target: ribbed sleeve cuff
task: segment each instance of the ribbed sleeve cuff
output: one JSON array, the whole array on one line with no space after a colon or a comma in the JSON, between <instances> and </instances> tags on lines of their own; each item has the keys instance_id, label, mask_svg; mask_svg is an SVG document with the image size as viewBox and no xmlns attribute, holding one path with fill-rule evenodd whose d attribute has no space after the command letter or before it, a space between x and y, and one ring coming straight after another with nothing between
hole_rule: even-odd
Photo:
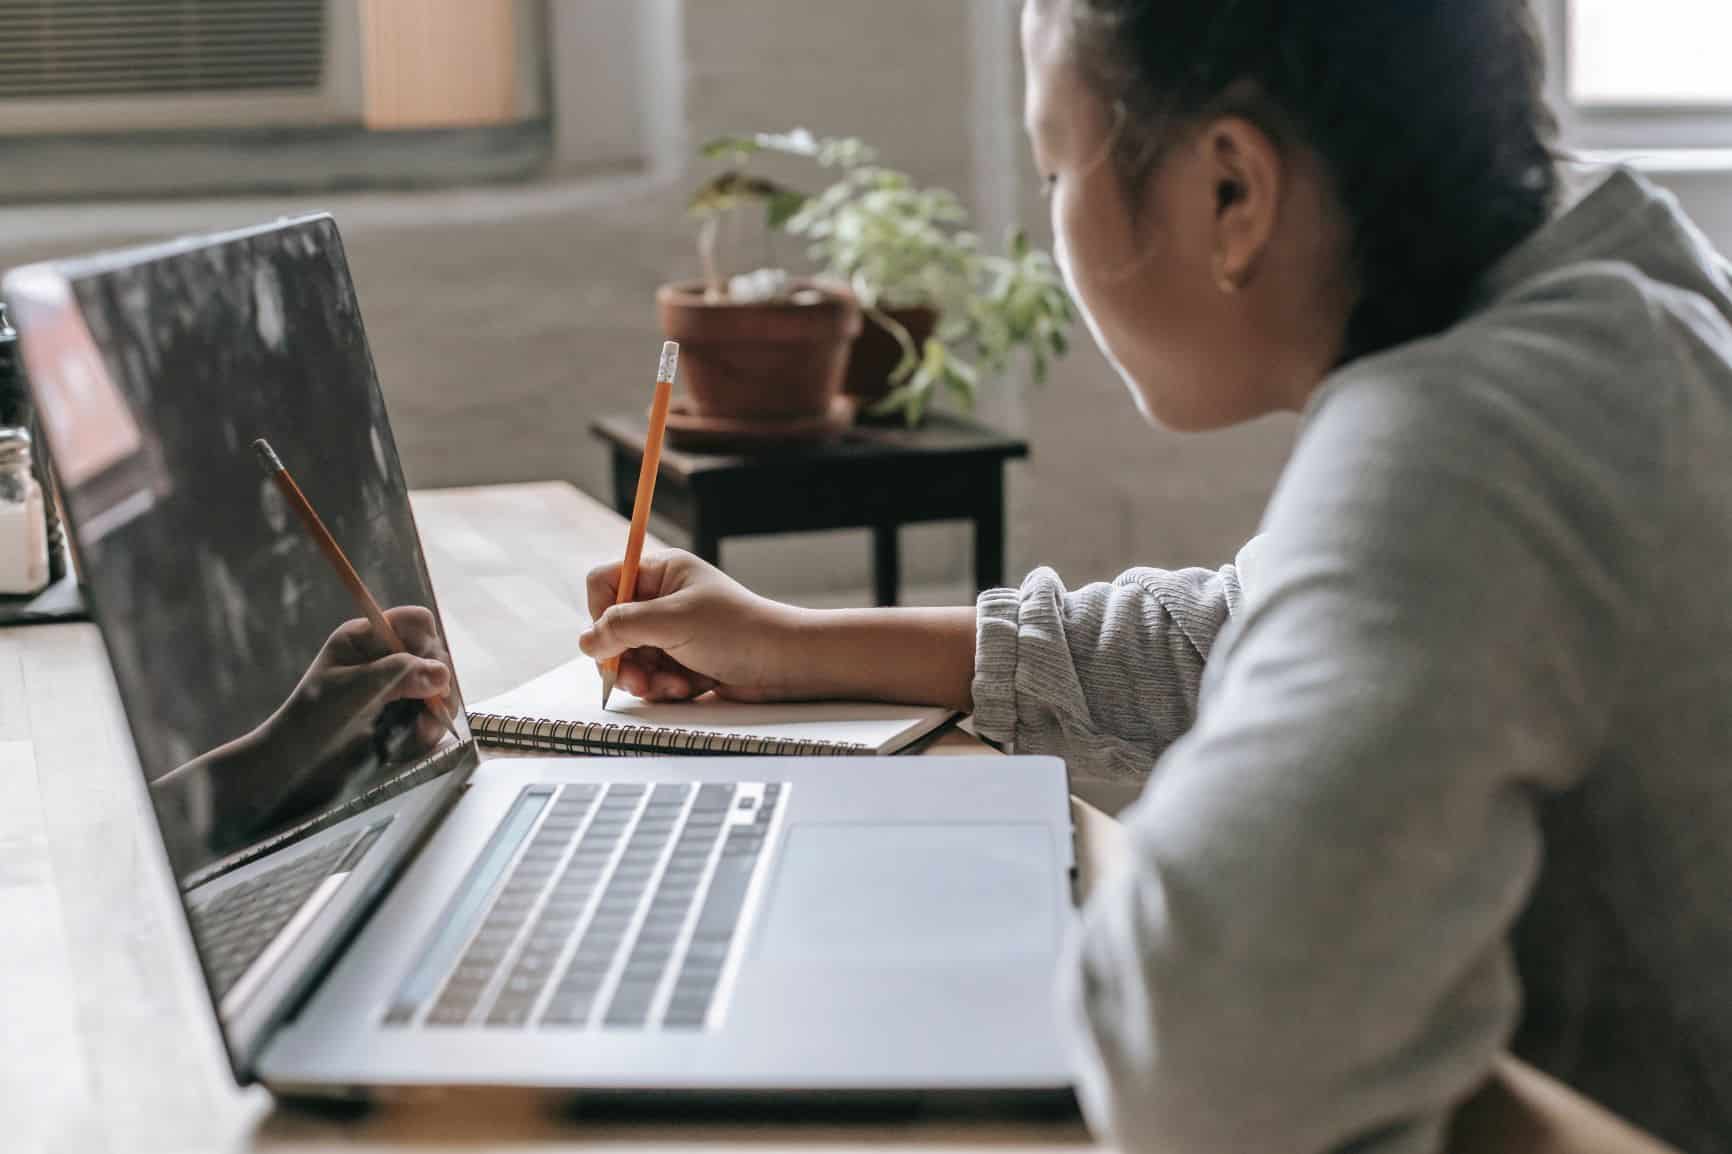
<instances>
[{"instance_id":1,"label":"ribbed sleeve cuff","mask_svg":"<svg viewBox=\"0 0 1732 1154\"><path fill-rule=\"evenodd\" d=\"M978 598L976 649L972 692L975 728L980 735L1001 744L1014 741L1016 726L1016 674L1018 662L1019 624L1022 596L1017 589L1001 588L986 591Z\"/></svg>"}]
</instances>

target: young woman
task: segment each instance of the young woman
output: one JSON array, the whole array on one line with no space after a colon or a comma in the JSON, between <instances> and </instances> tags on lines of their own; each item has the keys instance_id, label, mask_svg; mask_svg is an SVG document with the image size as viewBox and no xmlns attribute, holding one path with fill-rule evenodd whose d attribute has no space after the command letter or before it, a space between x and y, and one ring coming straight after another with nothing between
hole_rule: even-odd
<instances>
[{"instance_id":1,"label":"young woman","mask_svg":"<svg viewBox=\"0 0 1732 1154\"><path fill-rule=\"evenodd\" d=\"M1732 323L1727 271L1669 198L1621 171L1574 199L1553 165L1538 53L1523 0L1031 0L1024 14L1028 125L1065 271L1094 333L1147 417L1183 429L1217 428L1276 410L1302 410L1305 428L1255 541L1220 572L1138 570L1071 592L1047 569L966 609L809 612L766 601L683 553L646 561L638 603L605 611L582 647L595 658L624 653L621 685L644 697L857 697L936 702L971 711L986 737L1149 778L1127 818L1135 864L1084 909L1061 993L1088 1115L1127 1148L1184 1151L1428 1151L1506 1046L1649 1130L1693 1151L1732 1151ZM591 576L592 608L612 604L614 571Z\"/></svg>"}]
</instances>

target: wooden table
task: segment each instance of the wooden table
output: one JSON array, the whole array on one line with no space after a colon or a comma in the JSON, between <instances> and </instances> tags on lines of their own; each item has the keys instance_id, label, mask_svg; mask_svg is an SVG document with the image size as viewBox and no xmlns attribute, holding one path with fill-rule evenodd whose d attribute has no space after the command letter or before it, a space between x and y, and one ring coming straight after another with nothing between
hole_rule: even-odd
<instances>
[{"instance_id":1,"label":"wooden table","mask_svg":"<svg viewBox=\"0 0 1732 1154\"><path fill-rule=\"evenodd\" d=\"M100 638L90 624L0 629L0 1149L8 1154L129 1152L502 1150L571 1151L1021 1150L1078 1151L1092 1148L1080 1124L1005 1122L655 1124L558 1119L519 1094L460 1095L346 1117L276 1106L264 1091L233 1086L168 872L147 823L146 800ZM626 527L612 513L563 484L541 484L415 494L414 506L465 694L477 701L568 659L584 616L583 574L618 551ZM1535 1154L1664 1154L1664 1149L1556 1083L1508 1060L1465 1113L1451 1150ZM1124 856L1123 830L1099 812L1073 801L1082 891ZM955 731L928 749L928 755L979 753L985 747Z\"/></svg>"},{"instance_id":2,"label":"wooden table","mask_svg":"<svg viewBox=\"0 0 1732 1154\"><path fill-rule=\"evenodd\" d=\"M1004 468L1007 461L1027 457L1028 443L979 423L937 412L916 430L900 425L858 425L833 442L750 454L684 452L669 446L662 456L655 511L691 536L693 552L719 566L721 540L731 536L868 527L873 533L875 598L879 605L897 604L900 579L899 526L952 519L972 522L976 589L994 588L1004 582ZM607 416L594 422L591 430L609 446L615 509L630 517L648 422L643 414Z\"/></svg>"},{"instance_id":3,"label":"wooden table","mask_svg":"<svg viewBox=\"0 0 1732 1154\"><path fill-rule=\"evenodd\" d=\"M442 1149L631 1150L883 1148L1080 1150L1089 1145L1080 1124L971 1123L746 1125L583 1123L555 1120L512 1094L390 1108L347 1120L276 1106L262 1090L238 1091L232 1084L165 866L147 823L144 792L99 636L92 625L0 629L0 1149L8 1154L220 1150L320 1151ZM584 622L584 574L621 550L626 527L614 514L565 485L547 484L415 494L414 505L457 669L469 700L479 700L569 659ZM933 754L978 752L984 747L958 732L937 743ZM1111 820L1083 811L1083 821L1112 831Z\"/></svg>"}]
</instances>

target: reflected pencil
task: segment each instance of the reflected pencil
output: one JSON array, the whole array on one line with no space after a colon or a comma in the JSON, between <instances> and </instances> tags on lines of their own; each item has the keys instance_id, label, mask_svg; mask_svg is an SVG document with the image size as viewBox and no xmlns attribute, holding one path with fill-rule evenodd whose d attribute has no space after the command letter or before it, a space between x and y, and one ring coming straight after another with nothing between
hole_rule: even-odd
<instances>
[{"instance_id":1,"label":"reflected pencil","mask_svg":"<svg viewBox=\"0 0 1732 1154\"><path fill-rule=\"evenodd\" d=\"M662 448L673 383L677 372L679 345L673 341L665 341L661 351L627 544L615 604L626 604L635 598L636 583ZM618 675L619 660L618 656L599 662L602 685L602 709L606 708Z\"/></svg>"},{"instance_id":2,"label":"reflected pencil","mask_svg":"<svg viewBox=\"0 0 1732 1154\"><path fill-rule=\"evenodd\" d=\"M375 631L394 654L406 652L407 648L341 549L268 442L262 437L252 442L262 465L319 549L324 555ZM457 741L462 742L447 702L442 696L426 699L425 705L435 718Z\"/></svg>"}]
</instances>

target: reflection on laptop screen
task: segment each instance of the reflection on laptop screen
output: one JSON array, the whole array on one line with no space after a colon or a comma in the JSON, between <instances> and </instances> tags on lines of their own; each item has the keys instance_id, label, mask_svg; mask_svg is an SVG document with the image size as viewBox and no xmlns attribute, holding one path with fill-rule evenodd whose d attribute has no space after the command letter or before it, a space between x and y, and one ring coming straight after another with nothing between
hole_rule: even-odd
<instances>
[{"instance_id":1,"label":"reflection on laptop screen","mask_svg":"<svg viewBox=\"0 0 1732 1154\"><path fill-rule=\"evenodd\" d=\"M20 316L26 360L61 482L83 574L91 588L160 826L182 888L190 888L362 810L375 799L439 772L457 744L440 717L468 736L340 240L329 218L315 218L221 239L66 265L8 288ZM267 439L409 651L399 654L372 624L259 459L256 438Z\"/></svg>"}]
</instances>

